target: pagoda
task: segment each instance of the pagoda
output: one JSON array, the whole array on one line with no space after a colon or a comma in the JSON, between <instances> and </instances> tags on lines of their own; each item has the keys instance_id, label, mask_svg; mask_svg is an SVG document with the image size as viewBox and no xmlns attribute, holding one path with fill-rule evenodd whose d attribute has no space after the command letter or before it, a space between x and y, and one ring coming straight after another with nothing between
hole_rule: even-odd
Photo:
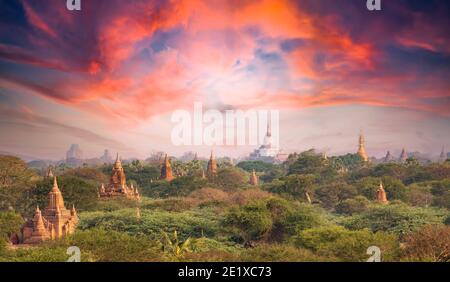
<instances>
[{"instance_id":1,"label":"pagoda","mask_svg":"<svg viewBox=\"0 0 450 282\"><path fill-rule=\"evenodd\" d=\"M61 238L75 231L78 221L77 211L74 206L69 211L64 205L64 200L58 186L56 177L54 177L54 182L53 187L49 194L49 200L48 205L43 212L37 206L33 218L27 220L18 236L18 243L29 244L36 244L48 240L53 240Z\"/></svg>"},{"instance_id":2,"label":"pagoda","mask_svg":"<svg viewBox=\"0 0 450 282\"><path fill-rule=\"evenodd\" d=\"M405 148L403 148L399 158L400 163L401 162L406 162L406 161L408 158L407 152L406 152Z\"/></svg>"},{"instance_id":3,"label":"pagoda","mask_svg":"<svg viewBox=\"0 0 450 282\"><path fill-rule=\"evenodd\" d=\"M106 186L102 183L98 194L100 198L111 197L124 196L128 198L138 200L140 199L140 195L137 188L132 185L129 188L126 183L126 178L123 167L120 160L118 153L116 159L116 160L113 166L109 184Z\"/></svg>"},{"instance_id":4,"label":"pagoda","mask_svg":"<svg viewBox=\"0 0 450 282\"><path fill-rule=\"evenodd\" d=\"M207 172L206 172L208 179L212 179L216 177L217 175L217 164L213 151L211 151L210 159L209 160L207 166Z\"/></svg>"},{"instance_id":5,"label":"pagoda","mask_svg":"<svg viewBox=\"0 0 450 282\"><path fill-rule=\"evenodd\" d=\"M253 170L251 176L250 174L250 179L249 181L250 185L254 186L258 186L258 178L256 174L255 170Z\"/></svg>"},{"instance_id":6,"label":"pagoda","mask_svg":"<svg viewBox=\"0 0 450 282\"><path fill-rule=\"evenodd\" d=\"M359 139L359 147L357 153L363 160L364 162L368 162L369 159L365 149L365 141L364 136L361 132Z\"/></svg>"},{"instance_id":7,"label":"pagoda","mask_svg":"<svg viewBox=\"0 0 450 282\"><path fill-rule=\"evenodd\" d=\"M161 169L160 179L170 181L174 179L173 175L172 168L170 161L166 153L165 157L164 162Z\"/></svg>"},{"instance_id":8,"label":"pagoda","mask_svg":"<svg viewBox=\"0 0 450 282\"><path fill-rule=\"evenodd\" d=\"M384 159L384 162L392 162L394 159L390 152L391 151L387 151L386 155Z\"/></svg>"},{"instance_id":9,"label":"pagoda","mask_svg":"<svg viewBox=\"0 0 450 282\"><path fill-rule=\"evenodd\" d=\"M380 180L380 185L377 191L377 201L382 204L387 204L388 202L385 190L384 189L382 182Z\"/></svg>"}]
</instances>

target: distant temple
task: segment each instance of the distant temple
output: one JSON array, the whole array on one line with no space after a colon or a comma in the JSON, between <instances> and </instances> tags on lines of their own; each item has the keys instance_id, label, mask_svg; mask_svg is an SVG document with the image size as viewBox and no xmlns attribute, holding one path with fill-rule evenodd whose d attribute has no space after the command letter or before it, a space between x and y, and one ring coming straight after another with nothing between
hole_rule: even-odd
<instances>
[{"instance_id":1,"label":"distant temple","mask_svg":"<svg viewBox=\"0 0 450 282\"><path fill-rule=\"evenodd\" d=\"M364 136L361 132L359 139L359 147L357 153L364 161L364 162L368 162L369 159L365 149L365 141Z\"/></svg>"},{"instance_id":2,"label":"distant temple","mask_svg":"<svg viewBox=\"0 0 450 282\"><path fill-rule=\"evenodd\" d=\"M257 149L256 149L250 154L249 159L254 160L262 159L266 159L268 158L272 159L276 162L282 162L286 160L287 160L288 154L283 153L279 148L279 147L273 144L271 129L271 126L270 121L267 126L267 131L262 145Z\"/></svg>"},{"instance_id":3,"label":"distant temple","mask_svg":"<svg viewBox=\"0 0 450 282\"><path fill-rule=\"evenodd\" d=\"M391 155L390 151L387 151L387 153L384 159L384 162L390 162L394 161L394 157Z\"/></svg>"},{"instance_id":4,"label":"distant temple","mask_svg":"<svg viewBox=\"0 0 450 282\"><path fill-rule=\"evenodd\" d=\"M445 152L445 148L443 145L442 150L439 158L439 162L444 163L447 159L447 154Z\"/></svg>"},{"instance_id":5,"label":"distant temple","mask_svg":"<svg viewBox=\"0 0 450 282\"><path fill-rule=\"evenodd\" d=\"M165 159L161 169L160 179L170 181L174 179L171 165L168 157L166 153L165 158Z\"/></svg>"},{"instance_id":6,"label":"distant temple","mask_svg":"<svg viewBox=\"0 0 450 282\"><path fill-rule=\"evenodd\" d=\"M256 174L255 170L253 170L251 176L250 174L250 179L249 181L250 185L254 186L258 186L258 178Z\"/></svg>"},{"instance_id":7,"label":"distant temple","mask_svg":"<svg viewBox=\"0 0 450 282\"><path fill-rule=\"evenodd\" d=\"M66 235L73 233L78 222L78 215L74 206L70 211L64 207L64 201L61 193L58 187L56 177L54 177L54 182L53 187L49 194L49 201L48 205L44 211L42 211L37 207L33 218L28 220L27 221L22 228L20 234L16 236L12 243L34 244L42 242L46 240L53 240L58 239Z\"/></svg>"},{"instance_id":8,"label":"distant temple","mask_svg":"<svg viewBox=\"0 0 450 282\"><path fill-rule=\"evenodd\" d=\"M52 171L51 167L49 167L47 172L46 175L47 178L54 178L54 175Z\"/></svg>"},{"instance_id":9,"label":"distant temple","mask_svg":"<svg viewBox=\"0 0 450 282\"><path fill-rule=\"evenodd\" d=\"M114 165L112 171L109 184L105 187L103 183L99 191L99 197L108 197L125 196L128 198L139 200L140 199L140 195L137 188L132 186L128 187L126 184L126 179L124 171L118 153L116 159L116 160Z\"/></svg>"},{"instance_id":10,"label":"distant temple","mask_svg":"<svg viewBox=\"0 0 450 282\"><path fill-rule=\"evenodd\" d=\"M380 185L377 191L377 200L378 202L383 204L387 204L388 202L385 190L384 189L382 182L380 180Z\"/></svg>"},{"instance_id":11,"label":"distant temple","mask_svg":"<svg viewBox=\"0 0 450 282\"><path fill-rule=\"evenodd\" d=\"M405 148L403 148L400 156L399 159L400 162L406 162L406 161L408 158L407 152L406 152Z\"/></svg>"},{"instance_id":12,"label":"distant temple","mask_svg":"<svg viewBox=\"0 0 450 282\"><path fill-rule=\"evenodd\" d=\"M217 175L217 164L213 151L211 151L210 159L208 162L207 166L207 170L206 174L209 179L215 178Z\"/></svg>"}]
</instances>

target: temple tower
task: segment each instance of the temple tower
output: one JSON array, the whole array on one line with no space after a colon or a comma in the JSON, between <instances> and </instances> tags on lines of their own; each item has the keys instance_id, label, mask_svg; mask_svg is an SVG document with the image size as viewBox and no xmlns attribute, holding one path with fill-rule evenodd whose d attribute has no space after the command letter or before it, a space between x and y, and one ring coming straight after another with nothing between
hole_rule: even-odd
<instances>
[{"instance_id":1,"label":"temple tower","mask_svg":"<svg viewBox=\"0 0 450 282\"><path fill-rule=\"evenodd\" d=\"M403 148L400 156L399 159L400 162L406 162L406 161L408 158L407 152L406 152L405 148Z\"/></svg>"},{"instance_id":2,"label":"temple tower","mask_svg":"<svg viewBox=\"0 0 450 282\"><path fill-rule=\"evenodd\" d=\"M258 186L258 178L256 174L255 170L253 170L251 176L250 174L250 179L249 181L250 185L254 186Z\"/></svg>"},{"instance_id":3,"label":"temple tower","mask_svg":"<svg viewBox=\"0 0 450 282\"><path fill-rule=\"evenodd\" d=\"M439 158L439 162L443 163L447 160L447 156L445 152L445 148L446 147L442 146L442 150Z\"/></svg>"},{"instance_id":4,"label":"temple tower","mask_svg":"<svg viewBox=\"0 0 450 282\"><path fill-rule=\"evenodd\" d=\"M359 147L357 153L364 161L364 162L368 162L368 158L369 159L365 149L365 139L363 134L361 132L359 139Z\"/></svg>"},{"instance_id":5,"label":"temple tower","mask_svg":"<svg viewBox=\"0 0 450 282\"><path fill-rule=\"evenodd\" d=\"M383 204L387 204L388 202L385 190L384 189L382 182L380 180L380 185L377 191L377 200L378 202Z\"/></svg>"},{"instance_id":6,"label":"temple tower","mask_svg":"<svg viewBox=\"0 0 450 282\"><path fill-rule=\"evenodd\" d=\"M34 244L42 242L49 239L57 239L74 232L78 221L77 212L74 205L70 211L65 208L63 198L58 186L57 181L55 176L53 187L49 193L49 201L47 207L43 212L37 207L33 218L26 221L21 230L19 237L20 238L19 243Z\"/></svg>"},{"instance_id":7,"label":"temple tower","mask_svg":"<svg viewBox=\"0 0 450 282\"><path fill-rule=\"evenodd\" d=\"M165 159L161 169L160 179L170 181L174 179L172 169L169 158L168 157L166 153L165 158Z\"/></svg>"},{"instance_id":8,"label":"temple tower","mask_svg":"<svg viewBox=\"0 0 450 282\"><path fill-rule=\"evenodd\" d=\"M384 159L384 162L389 162L393 161L393 157L390 152L391 151L387 151L386 155Z\"/></svg>"},{"instance_id":9,"label":"temple tower","mask_svg":"<svg viewBox=\"0 0 450 282\"><path fill-rule=\"evenodd\" d=\"M47 210L50 210L55 211L59 208L60 209L65 209L64 205L64 201L61 193L58 186L56 177L54 177L54 180L53 187L50 193L49 194L49 204L47 208Z\"/></svg>"},{"instance_id":10,"label":"temple tower","mask_svg":"<svg viewBox=\"0 0 450 282\"><path fill-rule=\"evenodd\" d=\"M217 164L213 151L211 151L210 160L208 161L207 168L207 173L206 173L208 178L211 179L216 177L217 175Z\"/></svg>"}]
</instances>

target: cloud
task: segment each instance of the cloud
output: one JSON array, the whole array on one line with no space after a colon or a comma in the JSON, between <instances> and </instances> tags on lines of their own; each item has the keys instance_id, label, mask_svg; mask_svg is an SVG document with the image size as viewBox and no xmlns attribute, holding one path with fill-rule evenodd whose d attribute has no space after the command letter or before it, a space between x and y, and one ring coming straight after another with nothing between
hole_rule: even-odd
<instances>
[{"instance_id":1,"label":"cloud","mask_svg":"<svg viewBox=\"0 0 450 282\"><path fill-rule=\"evenodd\" d=\"M130 126L200 100L209 105L256 106L298 108L356 104L364 104L382 107L401 107L448 116L449 65L448 18L443 11L449 6L441 1L429 1L425 4L397 1L385 4L381 13L368 12L360 1L333 1L334 6L325 1L305 0L300 1L278 0L248 1L140 1L126 2L115 0L86 1L80 14L66 11L59 1L46 1L23 0L19 2L26 22L0 23L0 34L4 40L0 41L0 76L12 87L23 87L39 95L93 114L113 123ZM5 62L17 64L23 68L6 70ZM30 77L31 72L43 77L38 81ZM430 102L426 99L444 100L444 104ZM26 34L19 38L13 34Z\"/></svg>"}]
</instances>

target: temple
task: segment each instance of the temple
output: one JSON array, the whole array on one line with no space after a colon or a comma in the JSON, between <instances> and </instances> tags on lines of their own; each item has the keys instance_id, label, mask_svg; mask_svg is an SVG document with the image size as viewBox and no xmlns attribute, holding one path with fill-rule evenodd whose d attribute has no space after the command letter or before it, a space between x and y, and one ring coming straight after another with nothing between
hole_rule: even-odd
<instances>
[{"instance_id":1,"label":"temple","mask_svg":"<svg viewBox=\"0 0 450 282\"><path fill-rule=\"evenodd\" d=\"M390 152L391 151L387 151L387 153L384 159L384 162L390 162L394 161L394 159Z\"/></svg>"},{"instance_id":2,"label":"temple","mask_svg":"<svg viewBox=\"0 0 450 282\"><path fill-rule=\"evenodd\" d=\"M48 178L54 178L54 175L52 170L50 166L47 171L46 176Z\"/></svg>"},{"instance_id":3,"label":"temple","mask_svg":"<svg viewBox=\"0 0 450 282\"><path fill-rule=\"evenodd\" d=\"M364 161L364 162L368 162L369 159L365 149L365 141L364 136L361 132L359 139L359 147L357 153Z\"/></svg>"},{"instance_id":4,"label":"temple","mask_svg":"<svg viewBox=\"0 0 450 282\"><path fill-rule=\"evenodd\" d=\"M377 191L377 201L382 204L387 204L388 202L385 190L384 189L382 182L380 180L380 185Z\"/></svg>"},{"instance_id":5,"label":"temple","mask_svg":"<svg viewBox=\"0 0 450 282\"><path fill-rule=\"evenodd\" d=\"M138 200L140 199L140 195L137 188L132 186L128 187L126 183L126 179L124 171L118 153L116 159L116 160L114 165L112 171L109 184L105 187L103 183L99 190L99 197L103 198L104 197L111 197L124 196L128 198Z\"/></svg>"},{"instance_id":6,"label":"temple","mask_svg":"<svg viewBox=\"0 0 450 282\"><path fill-rule=\"evenodd\" d=\"M166 153L165 158L165 159L161 169L160 179L170 181L174 179L172 169L169 158L168 157Z\"/></svg>"},{"instance_id":7,"label":"temple","mask_svg":"<svg viewBox=\"0 0 450 282\"><path fill-rule=\"evenodd\" d=\"M217 164L213 151L211 151L211 155L207 165L207 170L206 174L209 179L215 178L217 175Z\"/></svg>"},{"instance_id":8,"label":"temple","mask_svg":"<svg viewBox=\"0 0 450 282\"><path fill-rule=\"evenodd\" d=\"M36 244L48 240L53 240L61 238L75 231L78 221L77 213L74 206L70 211L65 208L63 198L57 183L56 177L54 177L54 182L53 187L49 194L49 203L43 212L37 207L33 218L28 220L27 221L22 228L20 233L17 237L15 243L32 244Z\"/></svg>"},{"instance_id":9,"label":"temple","mask_svg":"<svg viewBox=\"0 0 450 282\"><path fill-rule=\"evenodd\" d=\"M269 120L267 127L267 131L262 144L259 148L255 149L249 156L249 160L273 160L273 162L278 163L285 162L283 161L287 160L288 154L283 153L278 146L274 144L272 136L271 124Z\"/></svg>"},{"instance_id":10,"label":"temple","mask_svg":"<svg viewBox=\"0 0 450 282\"><path fill-rule=\"evenodd\" d=\"M408 156L406 152L405 148L403 148L400 156L399 159L400 162L406 162L406 161L408 158Z\"/></svg>"},{"instance_id":11,"label":"temple","mask_svg":"<svg viewBox=\"0 0 450 282\"><path fill-rule=\"evenodd\" d=\"M439 162L444 163L447 159L447 154L445 152L445 148L443 145L441 153L439 157Z\"/></svg>"},{"instance_id":12,"label":"temple","mask_svg":"<svg viewBox=\"0 0 450 282\"><path fill-rule=\"evenodd\" d=\"M255 170L253 170L251 176L250 174L250 179L249 181L250 185L254 186L258 186L258 178L256 174Z\"/></svg>"}]
</instances>

